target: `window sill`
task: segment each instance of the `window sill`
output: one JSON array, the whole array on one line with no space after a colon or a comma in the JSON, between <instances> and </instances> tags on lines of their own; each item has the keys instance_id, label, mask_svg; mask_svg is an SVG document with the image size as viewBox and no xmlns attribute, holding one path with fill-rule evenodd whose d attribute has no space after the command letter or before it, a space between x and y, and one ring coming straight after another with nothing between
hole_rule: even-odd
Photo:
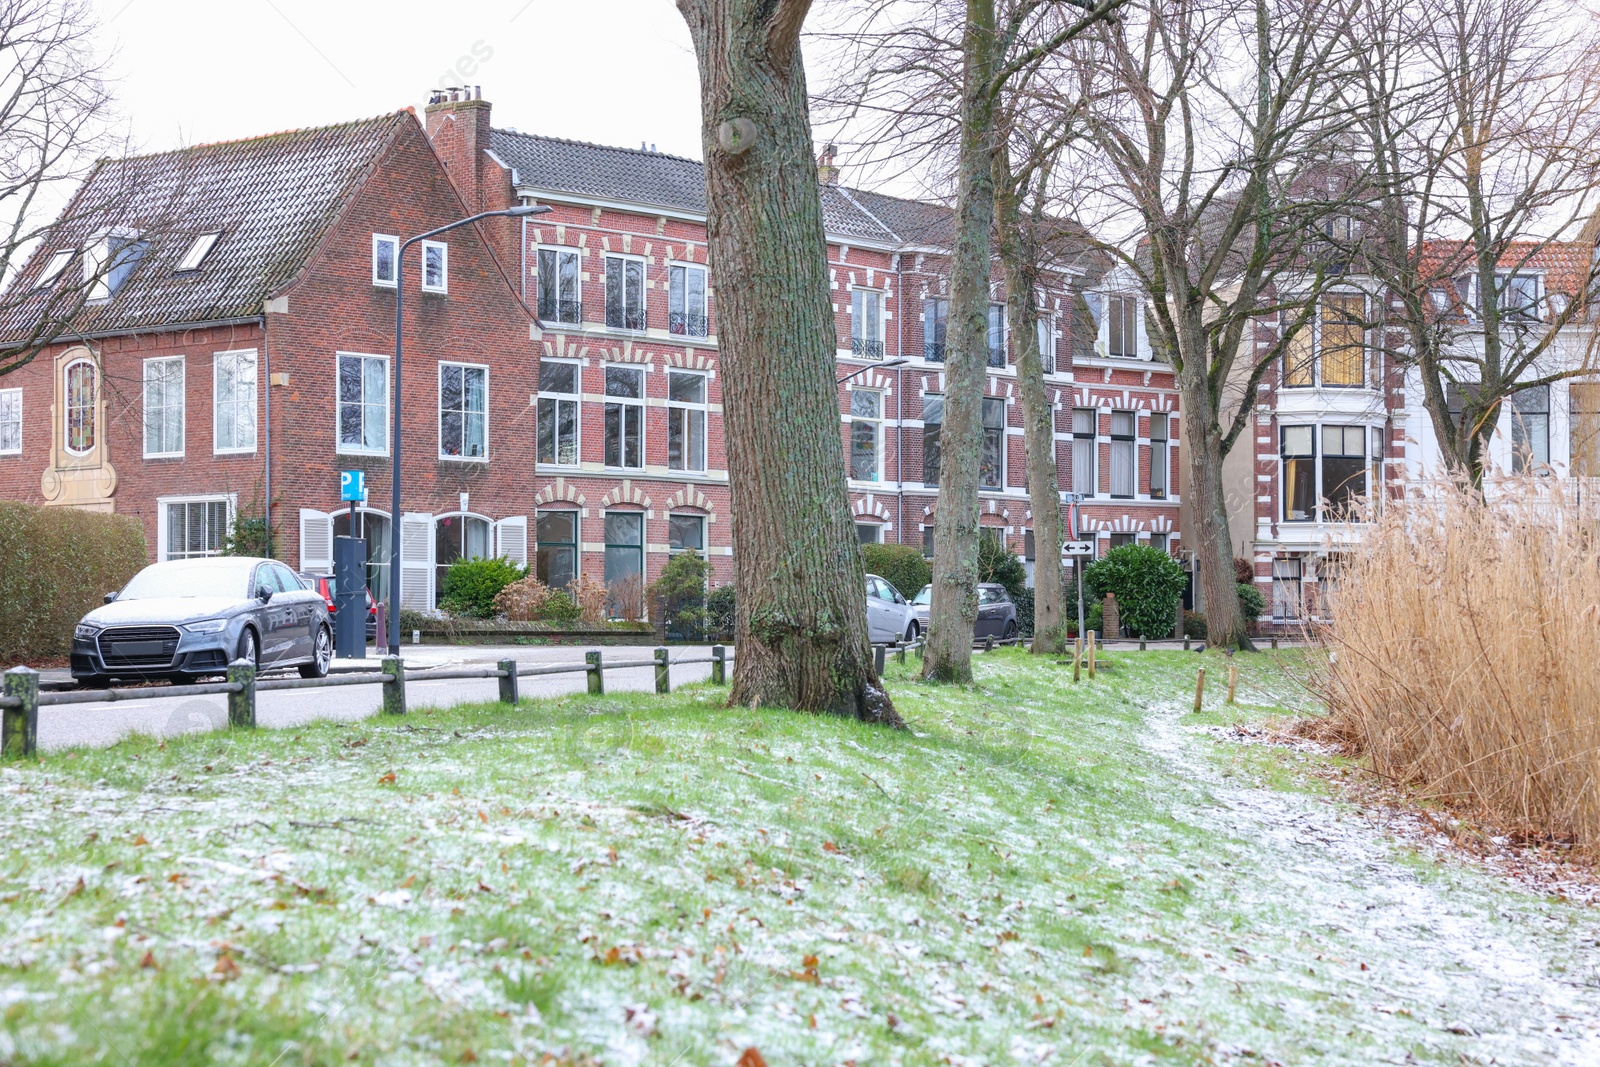
<instances>
[{"instance_id":1,"label":"window sill","mask_svg":"<svg viewBox=\"0 0 1600 1067\"><path fill-rule=\"evenodd\" d=\"M142 457L145 460L181 460L185 458L185 452L175 452L173 453L144 453Z\"/></svg>"},{"instance_id":2,"label":"window sill","mask_svg":"<svg viewBox=\"0 0 1600 1067\"><path fill-rule=\"evenodd\" d=\"M446 463L488 465L490 461L488 456L476 457L453 456L449 455L441 454L438 456L439 462Z\"/></svg>"},{"instance_id":3,"label":"window sill","mask_svg":"<svg viewBox=\"0 0 1600 1067\"><path fill-rule=\"evenodd\" d=\"M257 451L257 448L253 445L246 448L240 448L214 449L213 456L255 455Z\"/></svg>"},{"instance_id":4,"label":"window sill","mask_svg":"<svg viewBox=\"0 0 1600 1067\"><path fill-rule=\"evenodd\" d=\"M390 454L387 449L381 451L359 450L341 447L336 449L336 455L353 457L354 458L387 458Z\"/></svg>"}]
</instances>

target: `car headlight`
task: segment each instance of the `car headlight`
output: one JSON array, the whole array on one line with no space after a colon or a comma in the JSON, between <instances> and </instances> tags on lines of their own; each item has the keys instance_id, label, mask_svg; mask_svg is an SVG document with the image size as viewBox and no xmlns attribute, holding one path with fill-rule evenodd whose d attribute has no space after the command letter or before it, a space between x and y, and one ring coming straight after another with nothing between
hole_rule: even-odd
<instances>
[{"instance_id":1,"label":"car headlight","mask_svg":"<svg viewBox=\"0 0 1600 1067\"><path fill-rule=\"evenodd\" d=\"M203 634L220 632L228 627L228 619L214 619L184 625L183 629L190 633Z\"/></svg>"},{"instance_id":2,"label":"car headlight","mask_svg":"<svg viewBox=\"0 0 1600 1067\"><path fill-rule=\"evenodd\" d=\"M75 627L74 634L75 638L85 640L92 640L97 636L100 631L100 627L92 624L80 623Z\"/></svg>"}]
</instances>

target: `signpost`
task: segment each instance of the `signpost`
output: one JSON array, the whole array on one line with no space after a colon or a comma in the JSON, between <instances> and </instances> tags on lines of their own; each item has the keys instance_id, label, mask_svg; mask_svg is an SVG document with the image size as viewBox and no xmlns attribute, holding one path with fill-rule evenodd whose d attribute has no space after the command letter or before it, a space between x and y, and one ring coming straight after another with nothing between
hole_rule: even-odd
<instances>
[{"instance_id":1,"label":"signpost","mask_svg":"<svg viewBox=\"0 0 1600 1067\"><path fill-rule=\"evenodd\" d=\"M347 470L341 472L340 481L341 501L350 503L363 502L366 496L365 472L360 470Z\"/></svg>"},{"instance_id":2,"label":"signpost","mask_svg":"<svg viewBox=\"0 0 1600 1067\"><path fill-rule=\"evenodd\" d=\"M1084 638L1085 615L1083 597L1083 568L1080 559L1093 558L1095 551L1095 543L1093 538L1086 540L1069 540L1063 543L1061 553L1063 560L1072 562L1077 593L1077 631L1080 639ZM1069 535L1074 537L1078 536L1080 520L1079 507L1083 495L1076 493L1064 493L1063 498L1068 505Z\"/></svg>"}]
</instances>

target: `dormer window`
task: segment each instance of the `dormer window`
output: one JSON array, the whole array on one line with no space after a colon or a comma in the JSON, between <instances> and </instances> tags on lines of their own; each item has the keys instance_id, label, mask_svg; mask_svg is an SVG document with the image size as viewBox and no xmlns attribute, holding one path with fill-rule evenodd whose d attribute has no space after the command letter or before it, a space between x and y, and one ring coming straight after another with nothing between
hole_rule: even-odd
<instances>
[{"instance_id":1,"label":"dormer window","mask_svg":"<svg viewBox=\"0 0 1600 1067\"><path fill-rule=\"evenodd\" d=\"M1138 358L1138 321L1139 299L1133 295L1113 294L1106 297L1108 336L1107 351L1110 356L1124 358Z\"/></svg>"},{"instance_id":2,"label":"dormer window","mask_svg":"<svg viewBox=\"0 0 1600 1067\"><path fill-rule=\"evenodd\" d=\"M66 249L55 252L51 257L40 275L36 284L36 289L42 290L52 287L69 265L76 254L76 249Z\"/></svg>"},{"instance_id":3,"label":"dormer window","mask_svg":"<svg viewBox=\"0 0 1600 1067\"><path fill-rule=\"evenodd\" d=\"M1495 280L1499 296L1499 304L1502 315L1519 319L1536 320L1541 318L1540 307L1541 279L1538 275L1526 274L1497 274Z\"/></svg>"},{"instance_id":4,"label":"dormer window","mask_svg":"<svg viewBox=\"0 0 1600 1067\"><path fill-rule=\"evenodd\" d=\"M214 246L221 235L220 231L202 234L196 237L189 247L179 264L175 269L178 273L190 272L198 270Z\"/></svg>"}]
</instances>

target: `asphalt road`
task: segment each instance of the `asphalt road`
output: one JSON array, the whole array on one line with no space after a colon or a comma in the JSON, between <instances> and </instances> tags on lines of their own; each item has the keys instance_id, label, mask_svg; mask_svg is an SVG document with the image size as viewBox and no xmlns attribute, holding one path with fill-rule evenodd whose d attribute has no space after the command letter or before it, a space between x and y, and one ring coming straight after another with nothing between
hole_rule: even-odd
<instances>
[{"instance_id":1,"label":"asphalt road","mask_svg":"<svg viewBox=\"0 0 1600 1067\"><path fill-rule=\"evenodd\" d=\"M109 745L133 731L162 736L220 728L226 725L226 696L194 696L40 707L38 741L43 749ZM411 709L498 698L496 678L428 681L426 666L491 665L506 657L524 664L582 663L584 647L448 647L424 646L407 650L407 703ZM257 722L260 727L283 728L318 719L360 719L373 713L381 704L381 687L377 684L257 693ZM523 698L561 695L585 690L585 674L520 677L520 694ZM654 667L604 671L607 691L648 691L654 688ZM673 685L708 679L710 664L693 664L671 668ZM653 655L650 647L605 647L606 661L648 660ZM675 646L670 658L709 656L709 647Z\"/></svg>"}]
</instances>

